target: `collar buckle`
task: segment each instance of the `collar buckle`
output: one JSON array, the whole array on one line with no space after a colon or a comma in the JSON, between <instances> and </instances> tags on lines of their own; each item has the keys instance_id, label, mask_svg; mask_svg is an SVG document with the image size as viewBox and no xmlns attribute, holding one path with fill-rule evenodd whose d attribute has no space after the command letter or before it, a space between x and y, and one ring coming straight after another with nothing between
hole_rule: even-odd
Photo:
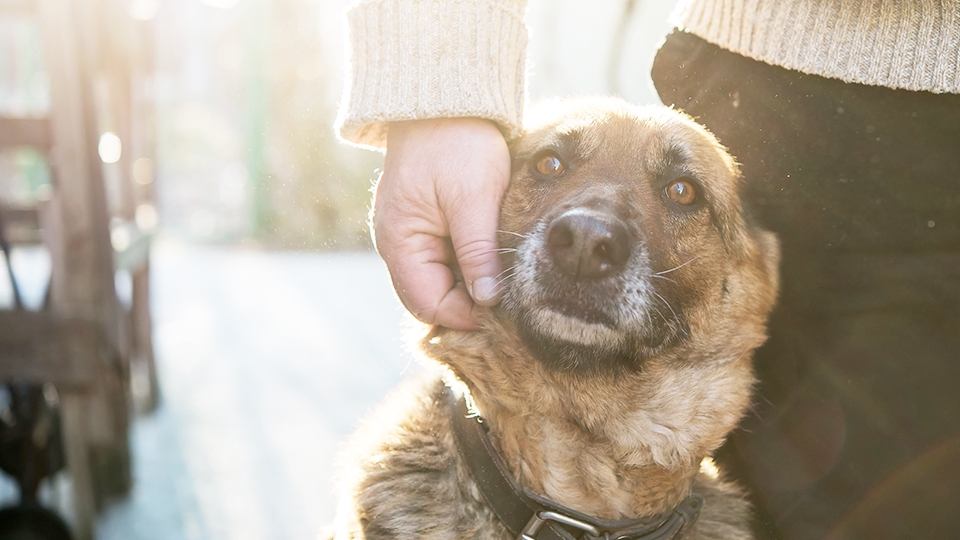
<instances>
[{"instance_id":1,"label":"collar buckle","mask_svg":"<svg viewBox=\"0 0 960 540\"><path fill-rule=\"evenodd\" d=\"M545 523L552 521L581 531L594 538L601 538L601 532L593 525L557 512L549 511L542 511L534 513L524 529L517 538L517 540L536 540L536 534Z\"/></svg>"}]
</instances>

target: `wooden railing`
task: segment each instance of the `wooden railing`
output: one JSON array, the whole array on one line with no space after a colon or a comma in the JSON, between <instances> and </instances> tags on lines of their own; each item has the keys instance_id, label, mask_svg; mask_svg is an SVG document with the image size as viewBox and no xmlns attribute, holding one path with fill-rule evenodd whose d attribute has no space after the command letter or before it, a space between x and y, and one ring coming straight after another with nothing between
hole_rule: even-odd
<instances>
[{"instance_id":1,"label":"wooden railing","mask_svg":"<svg viewBox=\"0 0 960 540\"><path fill-rule=\"evenodd\" d=\"M0 383L13 380L55 384L59 396L63 442L72 488L72 508L59 510L68 516L75 540L92 540L95 516L108 499L127 493L131 486L130 457L128 441L131 361L148 363L148 373L154 373L149 311L149 231L141 230L133 220L137 205L150 204L150 192L132 182L131 171L135 158L152 158L152 104L132 90L151 70L149 24L124 18L128 2L119 0L0 0L0 16L32 17L39 29L50 90L50 109L44 118L0 116L0 148L29 146L47 155L53 183L48 198L33 206L0 206L5 237L13 246L40 242L50 254L51 272L47 300L40 311L21 309L0 311ZM121 193L107 198L104 164L98 154L99 137L105 130L115 131L122 141L123 158L118 165L122 178ZM120 303L115 288L115 272L127 270L133 278L133 303L128 307ZM111 233L128 238L117 250L111 243ZM120 201L113 209L107 201Z\"/></svg>"}]
</instances>

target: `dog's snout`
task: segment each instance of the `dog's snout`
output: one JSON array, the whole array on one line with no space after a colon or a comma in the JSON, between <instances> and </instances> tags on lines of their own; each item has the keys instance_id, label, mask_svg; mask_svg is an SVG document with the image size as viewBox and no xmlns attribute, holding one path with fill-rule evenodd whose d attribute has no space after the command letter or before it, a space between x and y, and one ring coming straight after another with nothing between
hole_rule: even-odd
<instances>
[{"instance_id":1,"label":"dog's snout","mask_svg":"<svg viewBox=\"0 0 960 540\"><path fill-rule=\"evenodd\" d=\"M630 255L631 236L629 230L623 222L612 216L604 216L578 211L570 211L558 217L551 223L547 232L546 241L548 252L559 269L575 279L594 279L606 277L619 272L625 265Z\"/></svg>"}]
</instances>

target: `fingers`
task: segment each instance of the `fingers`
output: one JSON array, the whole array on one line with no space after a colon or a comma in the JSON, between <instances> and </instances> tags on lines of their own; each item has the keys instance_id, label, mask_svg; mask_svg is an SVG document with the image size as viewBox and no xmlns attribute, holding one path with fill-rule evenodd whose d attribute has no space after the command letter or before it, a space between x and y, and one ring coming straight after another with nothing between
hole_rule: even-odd
<instances>
[{"instance_id":1,"label":"fingers","mask_svg":"<svg viewBox=\"0 0 960 540\"><path fill-rule=\"evenodd\" d=\"M495 193L485 197L477 197L474 207L465 209L449 222L451 240L467 289L475 303L485 306L496 305L501 294L498 278L501 268L497 247L496 232L500 199Z\"/></svg>"},{"instance_id":2,"label":"fingers","mask_svg":"<svg viewBox=\"0 0 960 540\"><path fill-rule=\"evenodd\" d=\"M451 328L465 330L476 328L477 322L473 303L462 281L457 281L451 268L455 260L453 251L444 239L430 234L417 233L409 235L395 233L387 228L375 234L378 250L387 265L394 287L401 302L417 319L430 324L437 324ZM388 219L380 223L391 223Z\"/></svg>"},{"instance_id":3,"label":"fingers","mask_svg":"<svg viewBox=\"0 0 960 540\"><path fill-rule=\"evenodd\" d=\"M489 306L499 301L499 289L496 278L500 270L496 233L500 203L509 179L510 157L503 137L492 123L475 119L442 119L391 124L384 170L376 190L372 221L375 243L389 270L398 295L406 307L421 321L461 329L475 328L477 305ZM453 269L459 265L464 281L456 280Z\"/></svg>"},{"instance_id":4,"label":"fingers","mask_svg":"<svg viewBox=\"0 0 960 540\"><path fill-rule=\"evenodd\" d=\"M476 303L485 306L495 305L499 300L501 291L497 280L501 269L496 232L499 219L499 207L509 181L510 163L509 152L500 132L490 122L480 121L470 126L469 130L461 133L457 146L468 149L468 157L460 161L459 174L438 178L437 187L438 201L447 221L451 240L468 291Z\"/></svg>"}]
</instances>

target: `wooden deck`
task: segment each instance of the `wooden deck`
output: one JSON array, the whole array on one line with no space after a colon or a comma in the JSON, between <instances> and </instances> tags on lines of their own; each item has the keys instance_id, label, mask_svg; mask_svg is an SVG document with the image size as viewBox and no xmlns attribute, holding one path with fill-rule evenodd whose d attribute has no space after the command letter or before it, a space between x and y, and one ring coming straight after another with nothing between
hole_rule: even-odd
<instances>
[{"instance_id":1,"label":"wooden deck","mask_svg":"<svg viewBox=\"0 0 960 540\"><path fill-rule=\"evenodd\" d=\"M385 269L375 254L294 254L189 246L162 242L152 252L153 309L162 398L160 409L135 421L132 434L135 481L132 496L109 507L98 520L98 540L311 539L333 517L332 463L340 441L354 430L356 422L398 382L417 367L402 350L400 324L403 311L391 290Z\"/></svg>"}]
</instances>

